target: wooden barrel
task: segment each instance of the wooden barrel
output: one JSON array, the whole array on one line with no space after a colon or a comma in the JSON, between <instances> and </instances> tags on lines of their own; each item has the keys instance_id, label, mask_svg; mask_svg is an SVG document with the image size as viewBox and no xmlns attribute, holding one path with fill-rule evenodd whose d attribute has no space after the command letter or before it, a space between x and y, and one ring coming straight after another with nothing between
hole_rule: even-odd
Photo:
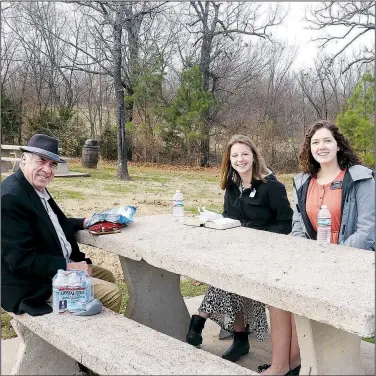
<instances>
[{"instance_id":1,"label":"wooden barrel","mask_svg":"<svg viewBox=\"0 0 376 376\"><path fill-rule=\"evenodd\" d=\"M82 150L82 166L86 168L97 168L97 164L99 159L99 148L98 141L88 139L90 140L86 140Z\"/></svg>"}]
</instances>

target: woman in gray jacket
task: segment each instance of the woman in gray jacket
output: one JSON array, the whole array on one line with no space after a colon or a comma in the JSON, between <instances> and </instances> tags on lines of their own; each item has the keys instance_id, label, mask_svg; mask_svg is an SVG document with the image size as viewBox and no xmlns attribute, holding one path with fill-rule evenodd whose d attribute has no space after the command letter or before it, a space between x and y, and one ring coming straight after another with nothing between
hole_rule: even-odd
<instances>
[{"instance_id":1,"label":"woman in gray jacket","mask_svg":"<svg viewBox=\"0 0 376 376\"><path fill-rule=\"evenodd\" d=\"M375 251L375 184L373 171L362 165L359 158L354 151L346 137L340 132L336 126L326 121L318 121L310 129L306 135L302 150L300 154L300 161L303 172L294 178L293 184L294 204L292 235L316 240L317 234L317 215L321 205L327 205L332 217L331 238L331 243L344 245L367 250ZM272 346L272 364L260 366L259 371L266 375L298 375L300 370L300 355L294 319L291 313L269 306L271 324Z\"/></svg>"}]
</instances>

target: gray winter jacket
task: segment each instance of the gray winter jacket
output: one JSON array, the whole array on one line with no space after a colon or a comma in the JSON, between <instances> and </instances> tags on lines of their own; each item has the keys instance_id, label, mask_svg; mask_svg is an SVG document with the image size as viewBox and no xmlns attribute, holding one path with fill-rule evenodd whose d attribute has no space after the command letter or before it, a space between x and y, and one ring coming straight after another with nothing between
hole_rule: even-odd
<instances>
[{"instance_id":1,"label":"gray winter jacket","mask_svg":"<svg viewBox=\"0 0 376 376\"><path fill-rule=\"evenodd\" d=\"M373 171L361 165L356 165L351 167L347 170L343 180L342 193L342 210L341 223L338 244L341 244L357 248L375 251L375 183ZM306 200L309 183L311 179L310 175L306 173L302 173L293 178L293 186L294 202L292 235L312 239L316 239L316 232L313 228L306 212Z\"/></svg>"}]
</instances>

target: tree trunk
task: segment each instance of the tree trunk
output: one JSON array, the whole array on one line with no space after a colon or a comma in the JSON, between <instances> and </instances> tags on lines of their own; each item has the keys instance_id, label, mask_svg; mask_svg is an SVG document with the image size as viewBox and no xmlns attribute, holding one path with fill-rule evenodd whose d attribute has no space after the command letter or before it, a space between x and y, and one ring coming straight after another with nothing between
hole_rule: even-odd
<instances>
[{"instance_id":1,"label":"tree trunk","mask_svg":"<svg viewBox=\"0 0 376 376\"><path fill-rule=\"evenodd\" d=\"M18 145L22 145L22 131L23 113L23 96L19 103L20 112L19 116L18 133L17 142Z\"/></svg>"},{"instance_id":2,"label":"tree trunk","mask_svg":"<svg viewBox=\"0 0 376 376\"><path fill-rule=\"evenodd\" d=\"M125 102L125 124L129 123L133 121L133 115L134 101L131 99L134 93L133 88L128 87L127 89L126 87L126 96L127 100ZM127 159L131 162L133 157L132 154L132 140L130 132L125 131L125 133L127 137L128 142L127 143L126 151L127 155Z\"/></svg>"},{"instance_id":3,"label":"tree trunk","mask_svg":"<svg viewBox=\"0 0 376 376\"><path fill-rule=\"evenodd\" d=\"M117 138L118 162L117 177L122 180L131 180L128 172L127 155L127 148L125 130L125 123L126 115L125 110L124 91L121 78L121 66L122 62L121 47L122 27L120 22L116 22L113 28L114 44L113 50L114 70L114 83L117 106L117 121L118 129ZM119 11L116 16L118 20L121 20L121 15Z\"/></svg>"},{"instance_id":4,"label":"tree trunk","mask_svg":"<svg viewBox=\"0 0 376 376\"><path fill-rule=\"evenodd\" d=\"M126 122L129 123L133 121L134 99L133 100L134 90L134 84L137 80L139 73L138 59L139 57L139 34L143 16L139 14L137 15L133 14L132 2L130 2L121 6L127 17L124 25L126 29L129 49L129 63L128 61L129 78L126 87L126 100L125 104L126 108ZM127 155L129 160L132 160L132 139L129 131L128 134L128 142Z\"/></svg>"},{"instance_id":5,"label":"tree trunk","mask_svg":"<svg viewBox=\"0 0 376 376\"><path fill-rule=\"evenodd\" d=\"M203 91L207 92L209 91L210 73L210 58L212 38L210 35L204 35L203 40L201 51L200 69L202 76L202 87ZM201 119L202 121L201 148L201 152L200 167L209 167L209 158L210 152L209 148L210 144L210 136L209 113L209 109L203 112Z\"/></svg>"}]
</instances>

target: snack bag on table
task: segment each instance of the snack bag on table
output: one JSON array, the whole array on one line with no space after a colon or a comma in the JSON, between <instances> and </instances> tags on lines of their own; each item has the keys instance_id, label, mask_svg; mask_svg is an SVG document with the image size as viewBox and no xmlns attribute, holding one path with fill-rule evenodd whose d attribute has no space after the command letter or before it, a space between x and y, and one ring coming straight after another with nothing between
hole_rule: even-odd
<instances>
[{"instance_id":1,"label":"snack bag on table","mask_svg":"<svg viewBox=\"0 0 376 376\"><path fill-rule=\"evenodd\" d=\"M111 209L103 212L98 213L94 213L86 227L91 233L96 235L114 233L119 232L119 229L133 222L133 217L136 211L136 207L131 205L126 206L118 208Z\"/></svg>"}]
</instances>

